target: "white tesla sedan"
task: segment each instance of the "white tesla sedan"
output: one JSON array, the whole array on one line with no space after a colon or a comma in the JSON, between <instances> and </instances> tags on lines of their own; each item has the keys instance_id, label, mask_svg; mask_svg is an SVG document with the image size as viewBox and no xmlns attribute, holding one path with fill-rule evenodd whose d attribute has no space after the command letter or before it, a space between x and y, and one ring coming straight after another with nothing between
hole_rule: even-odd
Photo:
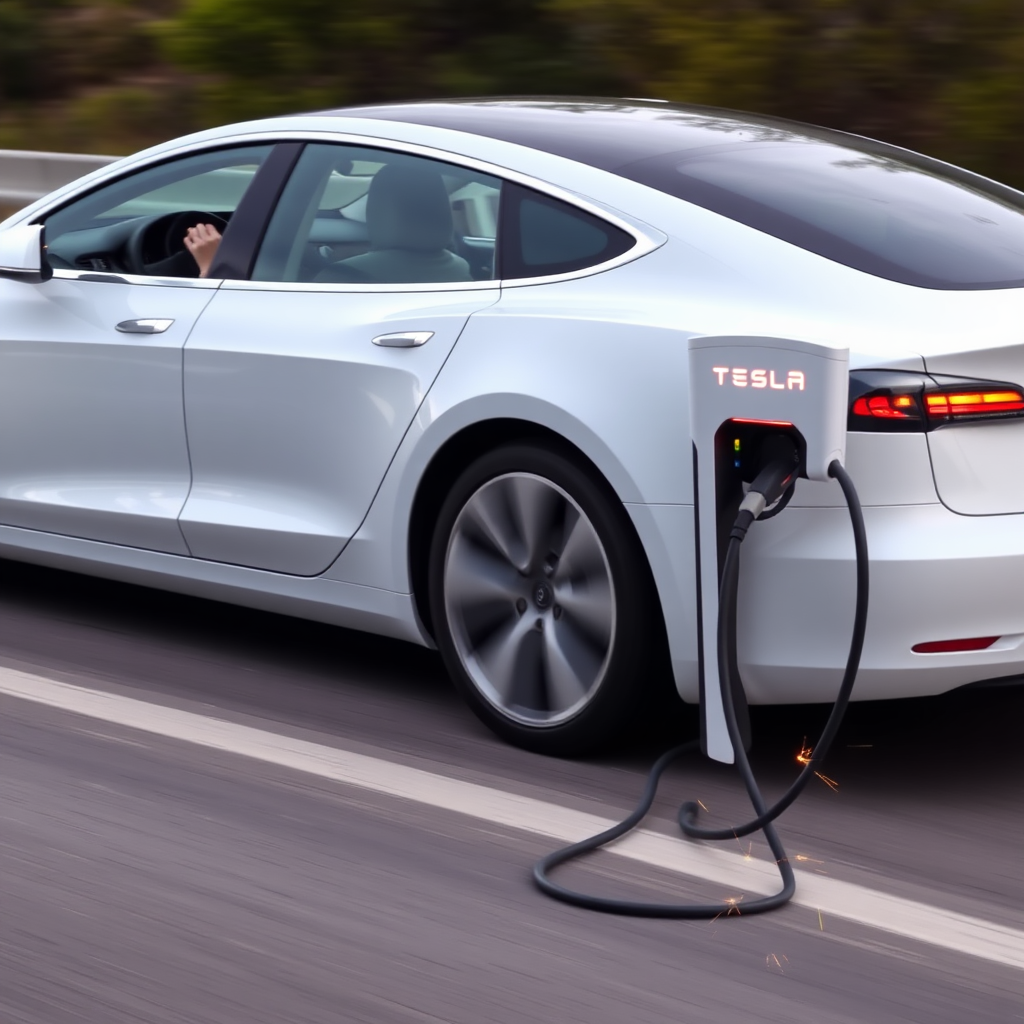
<instances>
[{"instance_id":1,"label":"white tesla sedan","mask_svg":"<svg viewBox=\"0 0 1024 1024\"><path fill-rule=\"evenodd\" d=\"M872 559L873 600L855 700L923 695L1024 673L1024 195L969 172L870 140L776 119L648 101L494 99L368 107L260 121L199 133L119 161L51 194L0 224L0 555L336 623L437 647L475 713L506 739L541 751L572 754L614 737L650 686L647 669L667 651L680 697L698 699L693 470L688 425L687 340L698 335L826 340L851 348L847 466L862 496ZM854 593L853 546L839 485L801 481L785 513L751 531L742 582L740 659L751 703L829 701L835 694L849 641ZM188 226L211 223L223 236L206 277L183 245Z\"/></svg>"}]
</instances>

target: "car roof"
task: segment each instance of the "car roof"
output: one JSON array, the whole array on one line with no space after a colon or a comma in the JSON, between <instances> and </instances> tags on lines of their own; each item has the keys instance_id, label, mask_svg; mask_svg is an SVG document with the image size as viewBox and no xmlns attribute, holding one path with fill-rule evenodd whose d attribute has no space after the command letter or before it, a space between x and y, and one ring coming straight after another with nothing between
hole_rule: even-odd
<instances>
[{"instance_id":1,"label":"car roof","mask_svg":"<svg viewBox=\"0 0 1024 1024\"><path fill-rule=\"evenodd\" d=\"M750 142L823 141L859 149L865 140L840 132L775 117L702 106L677 104L657 100L565 97L494 97L359 106L321 112L328 116L393 121L460 131L533 148L612 172L637 161L706 146Z\"/></svg>"}]
</instances>

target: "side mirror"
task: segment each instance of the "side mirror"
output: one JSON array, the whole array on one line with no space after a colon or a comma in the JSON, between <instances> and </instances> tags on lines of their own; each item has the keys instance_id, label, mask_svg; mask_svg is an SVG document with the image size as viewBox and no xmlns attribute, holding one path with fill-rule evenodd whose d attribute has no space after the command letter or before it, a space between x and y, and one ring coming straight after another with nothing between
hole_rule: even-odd
<instances>
[{"instance_id":1,"label":"side mirror","mask_svg":"<svg viewBox=\"0 0 1024 1024\"><path fill-rule=\"evenodd\" d=\"M50 279L53 272L45 256L44 225L35 224L31 225L17 225L0 233L0 276L29 283L41 283Z\"/></svg>"}]
</instances>

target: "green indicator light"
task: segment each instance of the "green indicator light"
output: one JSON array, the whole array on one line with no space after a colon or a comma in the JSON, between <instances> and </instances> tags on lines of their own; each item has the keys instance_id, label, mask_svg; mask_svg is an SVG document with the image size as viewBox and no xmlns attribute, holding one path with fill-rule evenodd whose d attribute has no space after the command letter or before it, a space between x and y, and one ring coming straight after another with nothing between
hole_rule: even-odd
<instances>
[{"instance_id":1,"label":"green indicator light","mask_svg":"<svg viewBox=\"0 0 1024 1024\"><path fill-rule=\"evenodd\" d=\"M741 449L741 442L739 438L735 438L734 441L734 451L738 453Z\"/></svg>"}]
</instances>

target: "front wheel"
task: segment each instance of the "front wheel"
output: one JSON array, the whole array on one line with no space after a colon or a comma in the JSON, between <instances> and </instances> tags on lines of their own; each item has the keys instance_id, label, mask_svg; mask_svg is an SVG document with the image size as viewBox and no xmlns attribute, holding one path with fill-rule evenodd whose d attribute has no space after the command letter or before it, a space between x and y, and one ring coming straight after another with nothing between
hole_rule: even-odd
<instances>
[{"instance_id":1,"label":"front wheel","mask_svg":"<svg viewBox=\"0 0 1024 1024\"><path fill-rule=\"evenodd\" d=\"M624 730L643 697L652 650L659 634L653 588L644 555L625 511L607 485L560 450L523 443L504 446L477 459L457 480L440 512L430 554L429 602L438 646L451 676L475 713L496 733L519 747L569 757L605 745Z\"/></svg>"}]
</instances>

